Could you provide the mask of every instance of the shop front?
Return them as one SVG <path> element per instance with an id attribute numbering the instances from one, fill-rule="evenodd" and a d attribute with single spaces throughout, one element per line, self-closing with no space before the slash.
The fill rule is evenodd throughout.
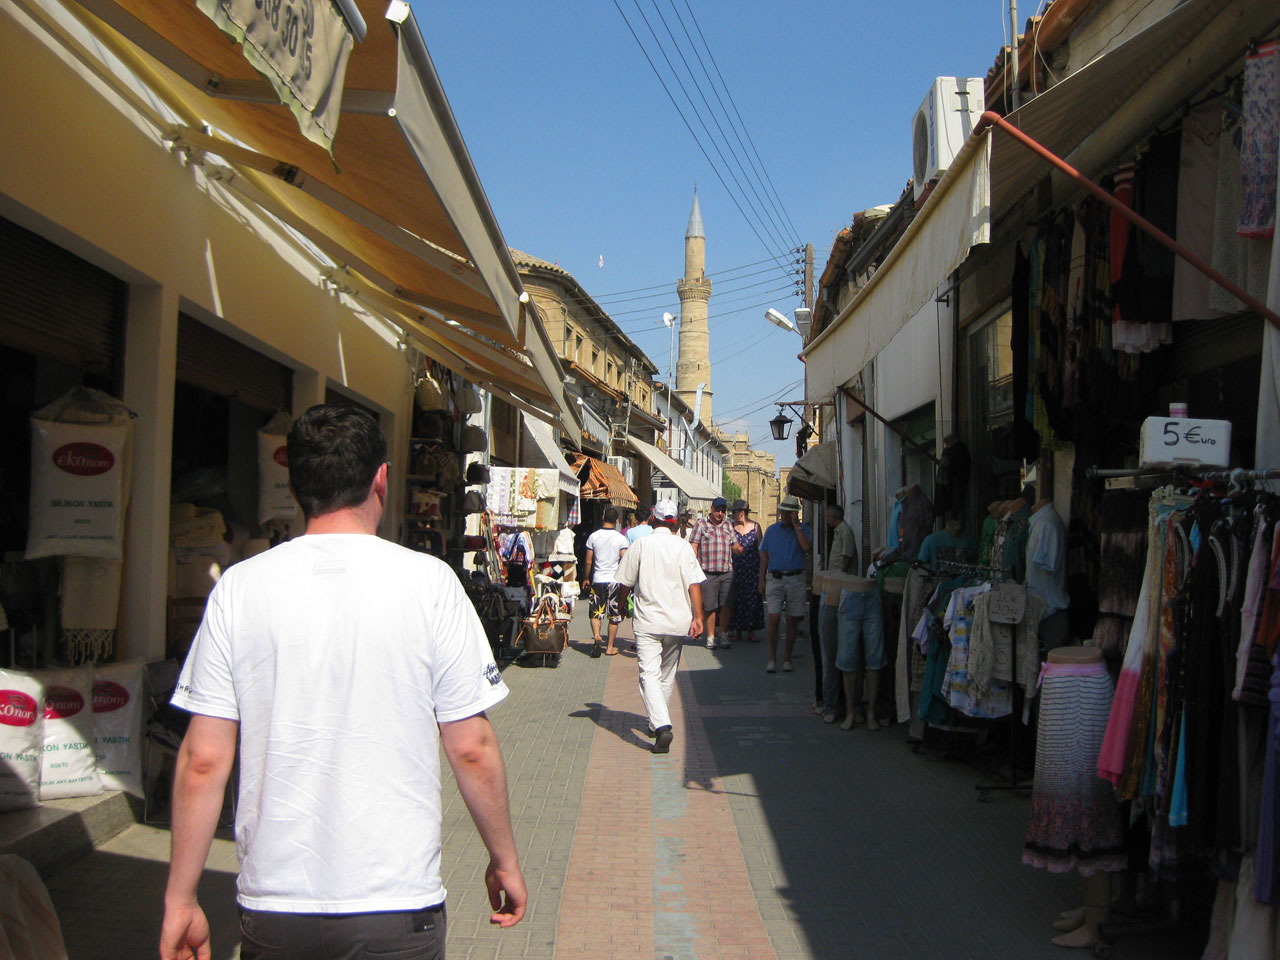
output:
<path id="1" fill-rule="evenodd" d="M 389 22 L 378 5 L 363 4 L 370 35 L 350 55 L 349 90 L 332 156 L 302 136 L 290 111 L 259 91 L 257 74 L 194 5 L 5 3 L 0 11 L 0 125 L 8 145 L 0 157 L 0 358 L 7 454 L 0 486 L 3 507 L 0 607 L 11 640 L 2 655 L 10 669 L 182 657 L 222 568 L 297 533 L 301 523 L 289 492 L 283 439 L 295 414 L 321 401 L 355 405 L 376 416 L 389 441 L 392 483 L 381 535 L 461 565 L 468 487 L 465 452 L 486 447 L 478 391 L 501 395 L 574 437 L 579 424 L 563 403 L 562 379 L 536 314 L 526 312 L 516 275 L 411 16 Z M 397 144 L 385 136 L 387 110 L 366 111 L 379 96 L 398 104 Z M 199 66 L 213 63 L 234 98 L 198 84 Z M 68 536 L 49 517 L 73 524 Z"/>
<path id="2" fill-rule="evenodd" d="M 882 570 L 880 588 L 903 576 L 893 703 L 880 706 L 929 750 L 993 749 L 1004 761 L 978 789 L 1031 791 L 1025 864 L 1086 875 L 1082 910 L 1056 943 L 1083 947 L 1143 932 L 1106 915 L 1109 900 L 1144 899 L 1165 923 L 1189 919 L 1208 956 L 1262 956 L 1274 949 L 1274 929 L 1238 926 L 1275 910 L 1275 804 L 1258 786 L 1274 773 L 1274 756 L 1258 748 L 1275 716 L 1259 694 L 1275 678 L 1275 625 L 1265 617 L 1274 514 L 1276 372 L 1268 348 L 1280 328 L 1273 214 L 1276 166 L 1260 177 L 1252 148 L 1265 97 L 1232 93 L 1268 82 L 1273 47 L 1251 32 L 1275 20 L 1250 3 L 1190 2 L 1027 103 L 1009 123 L 1068 161 L 1069 172 L 1004 128 L 974 135 L 873 278 L 807 350 L 810 401 L 834 398 L 841 465 L 847 471 L 880 427 L 930 453 L 933 464 L 901 458 L 904 484 L 927 494 L 927 511 L 894 504 L 869 470 L 841 485 L 846 504 L 863 495 L 874 512 L 872 544 L 900 563 Z M 940 372 L 934 405 L 907 408 L 886 403 L 884 362 L 920 311 L 937 317 Z M 934 229 L 957 188 L 967 207 L 976 173 L 962 169 L 989 136 L 988 234 L 942 231 L 967 241 L 937 260 Z M 1077 779 L 1068 799 L 1053 792 L 1065 770 Z"/>

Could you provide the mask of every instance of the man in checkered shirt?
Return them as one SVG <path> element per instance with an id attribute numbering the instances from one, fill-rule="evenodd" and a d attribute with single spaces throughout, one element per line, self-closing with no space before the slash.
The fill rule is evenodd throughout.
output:
<path id="1" fill-rule="evenodd" d="M 688 541 L 694 548 L 703 571 L 707 579 L 702 585 L 702 598 L 705 626 L 706 645 L 708 649 L 730 648 L 728 632 L 717 643 L 716 632 L 717 621 L 726 622 L 732 587 L 732 547 L 737 541 L 732 525 L 726 518 L 727 501 L 722 496 L 712 500 L 710 517 L 697 520 Z"/>

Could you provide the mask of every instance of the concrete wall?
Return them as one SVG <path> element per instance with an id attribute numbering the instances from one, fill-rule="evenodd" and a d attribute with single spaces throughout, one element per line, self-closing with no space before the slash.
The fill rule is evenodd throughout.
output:
<path id="1" fill-rule="evenodd" d="M 125 280 L 130 285 L 122 397 L 137 413 L 133 495 L 127 527 L 125 580 L 118 655 L 158 657 L 164 653 L 169 489 L 178 311 L 183 310 L 294 369 L 294 410 L 321 400 L 329 384 L 380 411 L 393 451 L 406 450 L 412 399 L 408 367 L 389 328 L 322 284 L 316 260 L 303 247 L 235 195 L 160 142 L 152 131 L 39 29 L 26 29 L 26 16 L 9 3 L 0 3 L 0 137 L 0 213 Z M 396 485 L 384 535 L 398 536 L 404 491 Z"/>

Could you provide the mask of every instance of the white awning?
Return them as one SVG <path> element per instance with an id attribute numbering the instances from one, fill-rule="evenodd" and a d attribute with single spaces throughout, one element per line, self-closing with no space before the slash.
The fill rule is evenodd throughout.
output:
<path id="1" fill-rule="evenodd" d="M 650 444 L 629 434 L 627 442 L 655 468 L 660 471 L 691 500 L 712 500 L 723 495 L 712 483 L 680 465 L 668 455 Z"/>
<path id="2" fill-rule="evenodd" d="M 990 131 L 976 134 L 966 142 L 913 221 L 857 296 L 804 351 L 806 366 L 806 399 L 816 402 L 829 398 L 835 390 L 855 376 L 884 348 L 966 258 L 972 246 L 990 241 Z"/>
<path id="3" fill-rule="evenodd" d="M 541 420 L 526 414 L 522 414 L 524 429 L 532 444 L 526 444 L 522 466 L 543 467 L 555 468 L 559 476 L 559 488 L 561 492 L 574 496 L 579 496 L 579 481 L 576 473 L 570 465 L 554 437 L 551 426 Z"/>

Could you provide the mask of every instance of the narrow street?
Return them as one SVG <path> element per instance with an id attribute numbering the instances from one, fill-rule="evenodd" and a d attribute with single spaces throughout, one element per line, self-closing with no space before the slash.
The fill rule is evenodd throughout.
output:
<path id="1" fill-rule="evenodd" d="M 978 803 L 973 786 L 981 776 L 973 766 L 911 751 L 903 725 L 872 733 L 824 724 L 810 712 L 811 662 L 803 655 L 792 674 L 765 674 L 763 643 L 715 651 L 686 646 L 673 713 L 676 736 L 669 756 L 650 755 L 629 641 L 619 657 L 590 659 L 587 623 L 579 616 L 558 670 L 512 664 L 504 672 L 513 694 L 493 714 L 507 760 L 513 814 L 532 902 L 524 922 L 506 932 L 490 927 L 483 883 L 484 852 L 452 783 L 445 783 L 445 882 L 449 892 L 449 957 L 454 960 L 521 957 L 542 960 L 848 960 L 852 958 L 1052 958 L 1066 955 L 1049 944 L 1050 921 L 1079 898 L 1079 877 L 1050 875 L 1019 864 L 1027 807 L 1026 796 L 998 792 Z M 138 825 L 49 882 L 72 960 L 107 960 L 154 955 L 169 839 L 164 829 Z M 214 928 L 214 960 L 235 958 L 234 850 L 229 840 L 218 840 L 201 890 Z M 1122 958 L 1174 956 L 1168 939 L 1120 941 L 1111 955 Z"/>

